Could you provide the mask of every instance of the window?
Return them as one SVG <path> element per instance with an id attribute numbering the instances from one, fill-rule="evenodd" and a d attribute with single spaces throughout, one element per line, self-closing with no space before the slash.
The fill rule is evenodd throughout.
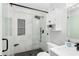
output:
<path id="1" fill-rule="evenodd" d="M 23 19 L 18 19 L 18 35 L 25 35 L 25 20 Z"/>

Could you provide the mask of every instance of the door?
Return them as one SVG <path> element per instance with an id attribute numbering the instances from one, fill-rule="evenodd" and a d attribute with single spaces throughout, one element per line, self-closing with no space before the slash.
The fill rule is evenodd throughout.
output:
<path id="1" fill-rule="evenodd" d="M 40 19 L 35 18 L 33 19 L 32 20 L 33 24 L 32 22 L 32 47 L 33 49 L 37 49 L 40 48 L 40 39 L 41 41 L 40 34 L 41 34 L 40 31 Z"/>

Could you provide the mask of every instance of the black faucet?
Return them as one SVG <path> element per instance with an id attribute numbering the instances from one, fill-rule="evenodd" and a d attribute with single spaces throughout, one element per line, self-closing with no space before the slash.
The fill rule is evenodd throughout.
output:
<path id="1" fill-rule="evenodd" d="M 79 43 L 76 43 L 75 47 L 77 48 L 77 51 L 79 51 Z"/>

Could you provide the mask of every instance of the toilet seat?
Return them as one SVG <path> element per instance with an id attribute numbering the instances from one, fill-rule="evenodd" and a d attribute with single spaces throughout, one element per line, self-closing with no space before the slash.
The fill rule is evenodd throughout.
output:
<path id="1" fill-rule="evenodd" d="M 36 55 L 39 56 L 50 56 L 48 53 L 44 52 L 40 52 Z"/>

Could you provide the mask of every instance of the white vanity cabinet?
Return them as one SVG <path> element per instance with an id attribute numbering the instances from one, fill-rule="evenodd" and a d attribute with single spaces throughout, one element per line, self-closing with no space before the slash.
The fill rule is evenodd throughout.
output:
<path id="1" fill-rule="evenodd" d="M 76 50 L 76 47 L 65 47 L 65 45 L 61 45 L 63 46 L 60 46 L 53 48 L 50 49 L 50 55 L 55 56 L 79 56 L 79 51 Z"/>

